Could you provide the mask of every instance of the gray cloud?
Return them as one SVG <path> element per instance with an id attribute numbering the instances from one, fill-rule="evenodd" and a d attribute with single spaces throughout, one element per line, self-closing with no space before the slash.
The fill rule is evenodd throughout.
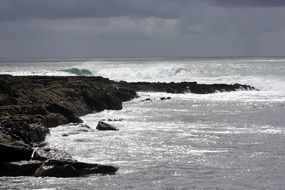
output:
<path id="1" fill-rule="evenodd" d="M 0 0 L 0 20 L 18 20 L 41 19 L 58 19 L 81 18 L 87 18 L 94 17 L 92 18 L 119 17 L 132 17 L 143 18 L 148 17 L 171 18 L 176 18 L 181 17 L 184 13 L 200 6 L 205 7 L 211 5 L 223 7 L 233 6 L 234 7 L 276 7 L 285 6 L 285 0 L 174 0 L 118 0 Z"/>
<path id="2" fill-rule="evenodd" d="M 58 19 L 79 18 L 96 17 L 94 18 L 107 17 L 129 16 L 132 17 L 155 17 L 168 18 L 177 17 L 179 14 L 179 9 L 181 8 L 181 4 L 174 1 L 168 0 L 142 0 L 144 1 L 138 0 L 19 0 L 2 0 L 0 3 L 0 19 L 4 20 L 8 20 L 39 19 Z M 179 3 L 182 0 L 178 0 Z"/>
<path id="3" fill-rule="evenodd" d="M 285 55 L 285 27 L 282 20 L 285 16 L 285 7 L 283 1 L 267 0 L 174 0 L 40 0 L 0 0 L 0 57 L 123 57 L 127 57 L 202 56 L 245 56 L 268 55 Z"/>
<path id="4" fill-rule="evenodd" d="M 212 4 L 219 6 L 224 6 L 241 7 L 276 7 L 285 6 L 285 1 L 283 0 L 208 0 L 209 3 Z"/>

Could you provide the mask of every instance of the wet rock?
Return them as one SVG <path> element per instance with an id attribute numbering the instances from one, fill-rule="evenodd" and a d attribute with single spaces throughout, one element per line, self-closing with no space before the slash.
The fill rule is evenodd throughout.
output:
<path id="1" fill-rule="evenodd" d="M 161 97 L 160 100 L 170 100 L 172 98 L 170 97 Z"/>
<path id="2" fill-rule="evenodd" d="M 115 174 L 119 169 L 119 167 L 106 165 L 96 164 L 85 163 L 79 162 L 74 162 L 73 165 L 73 167 L 80 171 L 81 175 L 99 174 Z"/>
<path id="3" fill-rule="evenodd" d="M 99 121 L 97 126 L 96 129 L 101 131 L 105 131 L 110 130 L 117 131 L 120 130 L 115 127 L 109 124 L 102 121 Z"/>
<path id="4" fill-rule="evenodd" d="M 75 169 L 72 165 L 72 163 L 65 162 L 52 160 L 48 160 L 50 161 L 45 162 L 34 172 L 34 176 L 39 177 L 80 177 L 81 175 L 78 170 Z"/>
<path id="5" fill-rule="evenodd" d="M 113 166 L 103 165 L 97 164 L 93 164 L 78 162 L 61 161 L 55 160 L 49 160 L 45 162 L 35 171 L 34 176 L 41 177 L 79 177 L 92 174 L 114 174 L 120 168 Z"/>
<path id="6" fill-rule="evenodd" d="M 35 149 L 35 151 L 34 151 L 31 159 L 34 160 L 38 160 L 43 161 L 51 159 L 54 160 L 71 161 L 77 161 L 69 154 L 66 151 L 60 150 L 49 148 L 38 148 L 40 149 Z"/>

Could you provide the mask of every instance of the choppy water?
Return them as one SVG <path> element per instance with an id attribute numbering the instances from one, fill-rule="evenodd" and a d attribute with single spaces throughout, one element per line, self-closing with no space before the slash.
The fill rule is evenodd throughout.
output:
<path id="1" fill-rule="evenodd" d="M 139 81 L 196 81 L 206 83 L 241 83 L 253 85 L 261 91 L 241 91 L 203 95 L 191 94 L 139 93 L 140 98 L 124 103 L 123 110 L 117 111 L 108 110 L 82 117 L 85 123 L 91 126 L 90 130 L 76 134 L 79 127 L 69 125 L 53 128 L 47 140 L 51 145 L 68 151 L 76 158 L 82 161 L 116 165 L 121 168 L 115 176 L 91 176 L 84 178 L 67 179 L 22 177 L 12 178 L 0 178 L 0 188 L 7 189 L 284 189 L 285 181 L 285 59 L 279 58 L 253 58 L 249 59 L 114 59 L 80 60 L 49 60 L 17 62 L 13 61 L 4 61 L 0 63 L 0 73 L 19 75 L 75 75 L 61 70 L 70 68 L 87 69 L 95 75 L 101 75 L 116 80 Z M 94 130 L 99 120 L 108 118 L 115 119 L 123 118 L 123 121 L 115 121 L 109 122 L 121 130 L 117 132 L 101 132 Z M 170 100 L 161 101 L 160 97 L 170 96 Z M 142 102 L 146 97 L 154 100 L 149 102 Z M 65 133 L 72 133 L 66 137 L 61 136 Z"/>

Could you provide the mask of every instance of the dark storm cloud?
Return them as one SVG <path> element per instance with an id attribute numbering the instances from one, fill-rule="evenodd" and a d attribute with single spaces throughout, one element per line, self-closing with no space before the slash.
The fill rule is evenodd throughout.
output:
<path id="1" fill-rule="evenodd" d="M 75 18 L 98 17 L 116 17 L 120 16 L 137 17 L 149 17 L 172 18 L 179 17 L 197 5 L 211 6 L 212 5 L 224 7 L 230 6 L 251 7 L 272 7 L 285 6 L 285 0 L 0 0 L 0 20 L 12 20 L 35 19 L 56 19 Z"/>
<path id="2" fill-rule="evenodd" d="M 100 0 L 0 0 L 0 20 L 37 19 L 57 19 L 73 18 L 96 17 L 117 17 L 121 16 L 138 17 L 162 17 L 160 18 L 176 17 L 179 13 L 179 6 L 182 1 L 178 0 L 177 2 L 169 0 Z"/>
<path id="3" fill-rule="evenodd" d="M 285 55 L 285 26 L 281 18 L 285 18 L 285 0 L 151 0 L 0 0 L 0 57 L 117 57 L 137 57 L 192 56 L 224 56 L 267 55 Z"/>
<path id="4" fill-rule="evenodd" d="M 241 7 L 276 7 L 285 6 L 285 1 L 283 0 L 208 0 L 209 3 L 215 5 L 220 6 L 224 6 Z"/>

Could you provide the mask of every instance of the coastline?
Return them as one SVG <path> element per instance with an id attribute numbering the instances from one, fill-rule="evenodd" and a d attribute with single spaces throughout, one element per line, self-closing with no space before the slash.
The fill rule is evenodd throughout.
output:
<path id="1" fill-rule="evenodd" d="M 154 83 L 142 82 L 130 83 L 122 81 L 118 82 L 101 77 L 57 77 L 35 76 L 20 76 L 0 75 L 0 116 L 1 120 L 0 135 L 0 151 L 2 156 L 0 162 L 1 171 L 0 176 L 17 176 L 22 175 L 45 176 L 67 177 L 82 176 L 94 173 L 110 174 L 116 172 L 119 168 L 111 166 L 101 166 L 83 163 L 73 160 L 66 152 L 55 150 L 46 150 L 38 144 L 44 141 L 45 137 L 49 132 L 49 128 L 69 123 L 80 123 L 83 121 L 78 117 L 94 112 L 98 112 L 107 109 L 114 110 L 118 110 L 122 109 L 122 102 L 130 100 L 137 97 L 136 91 L 149 91 L 175 93 L 188 93 L 188 92 L 201 94 L 212 93 L 219 91 L 252 90 L 255 88 L 247 85 L 233 84 L 235 85 L 219 84 L 206 85 L 193 82 L 169 83 Z M 36 174 L 35 171 L 45 166 L 54 166 L 63 173 L 67 173 L 67 176 L 56 175 Z M 20 167 L 22 172 L 18 171 Z"/>

